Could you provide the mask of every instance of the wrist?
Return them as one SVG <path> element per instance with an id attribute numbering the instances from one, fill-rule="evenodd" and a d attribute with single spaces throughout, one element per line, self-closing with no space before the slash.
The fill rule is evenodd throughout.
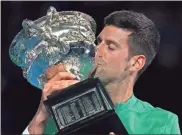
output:
<path id="1" fill-rule="evenodd" d="M 45 115 L 46 114 L 41 111 L 38 111 L 31 122 L 28 127 L 28 130 L 30 134 L 42 134 L 46 125 L 48 117 L 49 116 Z"/>

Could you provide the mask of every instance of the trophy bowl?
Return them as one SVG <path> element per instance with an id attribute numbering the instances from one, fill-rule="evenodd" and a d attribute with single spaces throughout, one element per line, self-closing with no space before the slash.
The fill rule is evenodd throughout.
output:
<path id="1" fill-rule="evenodd" d="M 9 50 L 9 54 L 11 59 L 17 66 L 21 67 L 23 71 L 23 75 L 27 80 L 31 84 L 36 87 L 42 89 L 44 84 L 47 80 L 45 76 L 45 71 L 49 66 L 61 63 L 65 64 L 65 70 L 74 74 L 80 80 L 84 80 L 87 76 L 88 72 L 90 71 L 94 64 L 95 46 L 95 40 L 96 24 L 94 19 L 88 15 L 84 13 L 76 11 L 67 11 L 57 12 L 54 7 L 50 7 L 47 12 L 47 15 L 40 18 L 34 21 L 26 19 L 22 22 L 23 29 L 16 35 L 12 42 Z"/>

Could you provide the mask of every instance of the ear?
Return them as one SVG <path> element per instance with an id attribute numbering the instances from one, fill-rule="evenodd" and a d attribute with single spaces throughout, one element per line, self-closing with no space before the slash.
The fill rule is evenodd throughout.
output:
<path id="1" fill-rule="evenodd" d="M 137 72 L 141 70 L 144 66 L 146 62 L 146 57 L 143 55 L 136 55 L 132 57 L 131 56 L 130 63 L 130 71 L 133 72 Z"/>

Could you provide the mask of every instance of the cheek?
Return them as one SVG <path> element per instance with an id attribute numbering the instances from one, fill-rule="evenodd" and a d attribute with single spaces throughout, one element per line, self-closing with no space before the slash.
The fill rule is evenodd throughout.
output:
<path id="1" fill-rule="evenodd" d="M 110 53 L 107 58 L 107 62 L 108 64 L 107 65 L 109 66 L 110 70 L 114 70 L 117 71 L 120 67 L 121 60 L 119 55 L 118 54 Z"/>
<path id="2" fill-rule="evenodd" d="M 111 53 L 110 53 L 108 57 L 106 58 L 108 58 L 108 62 L 111 63 L 109 65 L 114 69 L 118 69 L 118 70 L 122 69 L 120 70 L 124 69 L 127 63 L 128 57 L 128 53 L 125 51 L 117 51 L 119 52 Z"/>

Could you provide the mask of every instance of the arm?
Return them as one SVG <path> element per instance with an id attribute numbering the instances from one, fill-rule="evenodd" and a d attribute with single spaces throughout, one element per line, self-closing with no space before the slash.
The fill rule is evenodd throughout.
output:
<path id="1" fill-rule="evenodd" d="M 44 130 L 46 124 L 48 119 L 48 115 L 46 111 L 46 109 L 42 104 L 42 100 L 39 107 L 39 108 L 36 114 L 30 123 L 23 132 L 22 134 L 43 134 Z"/>
<path id="2" fill-rule="evenodd" d="M 36 118 L 31 121 L 31 122 L 26 128 L 23 132 L 22 134 L 43 134 L 44 128 L 45 128 L 46 122 Z"/>
<path id="3" fill-rule="evenodd" d="M 64 67 L 63 69 L 62 65 L 57 65 L 50 68 L 49 68 L 46 74 L 47 79 L 48 77 L 48 81 L 44 86 L 44 88 L 42 92 L 42 96 L 39 107 L 36 114 L 33 119 L 22 134 L 43 134 L 44 132 L 45 127 L 47 123 L 48 117 L 48 113 L 43 103 L 43 101 L 47 100 L 47 96 L 51 95 L 53 92 L 64 89 L 65 88 L 78 82 L 80 81 L 76 80 L 75 81 L 75 76 L 67 72 L 65 72 Z"/>

